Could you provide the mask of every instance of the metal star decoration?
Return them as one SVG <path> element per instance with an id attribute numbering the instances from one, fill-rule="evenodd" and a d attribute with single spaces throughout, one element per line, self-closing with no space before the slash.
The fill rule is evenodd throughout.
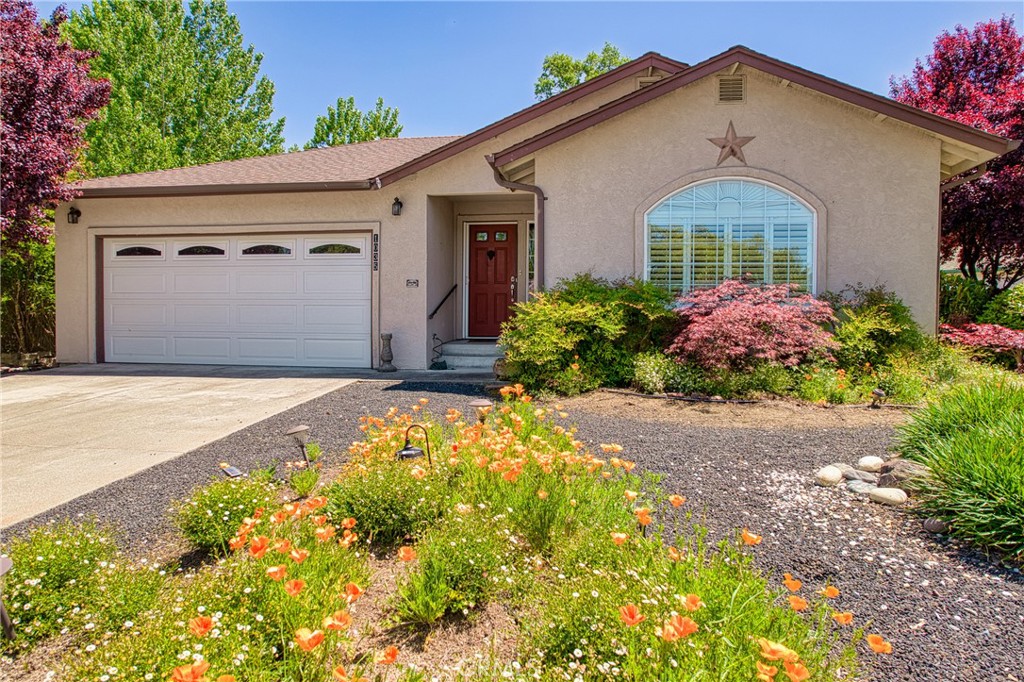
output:
<path id="1" fill-rule="evenodd" d="M 721 150 L 716 166 L 721 164 L 730 157 L 736 157 L 741 163 L 746 164 L 745 158 L 742 149 L 744 145 L 755 139 L 753 136 L 745 137 L 737 136 L 731 120 L 728 125 L 726 136 L 717 138 L 706 138 L 711 142 L 720 148 Z"/>

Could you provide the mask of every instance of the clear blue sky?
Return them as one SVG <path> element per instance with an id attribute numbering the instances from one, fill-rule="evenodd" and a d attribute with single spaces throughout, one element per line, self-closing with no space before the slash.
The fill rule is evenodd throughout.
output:
<path id="1" fill-rule="evenodd" d="M 966 26 L 1006 13 L 1014 16 L 1019 31 L 1024 20 L 1021 2 L 715 2 L 600 2 L 529 3 L 525 2 L 273 2 L 229 0 L 229 8 L 238 15 L 245 39 L 264 55 L 263 70 L 276 84 L 276 115 L 285 116 L 287 144 L 301 144 L 311 137 L 314 119 L 340 96 L 354 96 L 360 109 L 370 108 L 378 96 L 400 109 L 404 136 L 465 134 L 534 103 L 533 86 L 545 55 L 557 51 L 582 56 L 610 41 L 631 58 L 652 50 L 692 65 L 739 43 L 810 70 L 880 94 L 887 94 L 889 76 L 909 73 L 916 59 L 929 53 L 936 35 L 960 23 Z M 40 14 L 49 14 L 57 3 L 38 1 Z M 69 2 L 71 10 L 83 3 Z"/>

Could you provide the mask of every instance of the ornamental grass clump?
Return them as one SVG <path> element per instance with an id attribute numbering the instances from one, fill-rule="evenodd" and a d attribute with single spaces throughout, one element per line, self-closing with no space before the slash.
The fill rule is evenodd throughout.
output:
<path id="1" fill-rule="evenodd" d="M 667 352 L 677 356 L 681 361 L 689 360 L 709 370 L 734 371 L 749 371 L 762 361 L 792 367 L 809 360 L 832 358 L 831 353 L 837 346 L 831 334 L 822 327 L 834 320 L 832 307 L 826 302 L 805 294 L 796 294 L 794 285 L 752 285 L 736 280 L 727 280 L 715 288 L 694 291 L 679 298 L 676 311 L 682 326 Z"/>
<path id="2" fill-rule="evenodd" d="M 952 533 L 966 538 L 983 547 L 1001 551 L 1019 559 L 1024 557 L 1024 403 L 1024 385 L 1009 376 L 954 388 L 925 408 L 911 415 L 911 419 L 897 430 L 897 447 L 902 455 L 928 465 L 932 474 L 923 482 L 920 492 L 923 511 L 947 522 Z"/>

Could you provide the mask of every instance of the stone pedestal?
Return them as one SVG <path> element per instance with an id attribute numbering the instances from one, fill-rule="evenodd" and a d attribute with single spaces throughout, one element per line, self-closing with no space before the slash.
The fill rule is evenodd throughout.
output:
<path id="1" fill-rule="evenodd" d="M 380 362 L 378 372 L 394 372 L 398 369 L 392 364 L 393 356 L 393 352 L 391 347 L 392 333 L 382 333 L 381 336 Z"/>

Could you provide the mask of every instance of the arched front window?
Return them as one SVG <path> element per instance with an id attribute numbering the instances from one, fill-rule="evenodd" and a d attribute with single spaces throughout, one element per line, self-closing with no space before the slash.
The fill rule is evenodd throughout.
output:
<path id="1" fill-rule="evenodd" d="M 647 276 L 651 282 L 675 292 L 715 286 L 727 279 L 744 279 L 755 282 L 796 284 L 806 291 L 812 291 L 813 281 L 815 214 L 804 202 L 783 190 L 759 181 L 743 179 L 720 179 L 692 185 L 668 197 L 646 213 Z"/>

